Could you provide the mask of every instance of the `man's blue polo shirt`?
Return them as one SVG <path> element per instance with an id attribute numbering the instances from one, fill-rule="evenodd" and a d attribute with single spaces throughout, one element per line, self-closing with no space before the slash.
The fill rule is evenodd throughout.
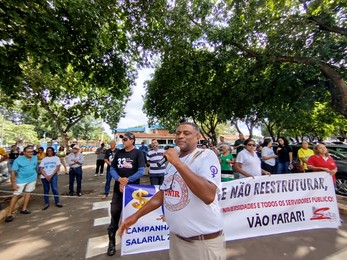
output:
<path id="1" fill-rule="evenodd" d="M 36 169 L 38 161 L 37 160 L 37 156 L 32 156 L 31 160 L 30 160 L 23 155 L 14 160 L 14 162 L 12 168 L 13 171 L 16 171 L 16 183 L 19 184 L 27 183 L 31 182 L 36 181 L 37 177 L 37 174 Z"/>

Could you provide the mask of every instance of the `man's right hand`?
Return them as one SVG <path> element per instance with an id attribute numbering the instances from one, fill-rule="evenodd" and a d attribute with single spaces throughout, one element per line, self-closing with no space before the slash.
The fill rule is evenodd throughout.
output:
<path id="1" fill-rule="evenodd" d="M 119 228 L 117 234 L 121 237 L 125 231 L 127 231 L 129 227 L 136 223 L 138 219 L 136 216 L 135 218 L 135 214 L 134 214 L 130 216 L 123 221 Z"/>

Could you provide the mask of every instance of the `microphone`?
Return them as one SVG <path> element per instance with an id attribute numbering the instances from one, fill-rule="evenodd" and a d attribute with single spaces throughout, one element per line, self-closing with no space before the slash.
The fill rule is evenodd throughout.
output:
<path id="1" fill-rule="evenodd" d="M 162 156 L 164 157 L 157 162 L 157 166 L 160 167 L 167 162 L 167 160 L 166 156 Z M 180 153 L 180 147 L 177 146 L 173 147 L 173 148 L 177 150 L 178 153 Z M 170 147 L 169 149 L 171 149 Z"/>

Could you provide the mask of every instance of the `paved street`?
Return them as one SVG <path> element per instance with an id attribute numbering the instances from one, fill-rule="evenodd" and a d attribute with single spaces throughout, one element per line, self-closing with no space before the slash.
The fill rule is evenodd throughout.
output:
<path id="1" fill-rule="evenodd" d="M 41 195 L 33 196 L 28 207 L 33 212 L 29 215 L 16 214 L 15 220 L 10 223 L 0 222 L 0 260 L 35 259 L 49 259 L 53 260 L 68 259 L 112 259 L 105 254 L 108 242 L 106 229 L 109 222 L 109 202 L 101 199 L 106 176 L 94 177 L 96 155 L 92 154 L 86 154 L 86 160 L 83 168 L 84 174 L 82 187 L 83 197 L 70 197 L 62 195 L 61 201 L 64 207 L 60 208 L 55 207 L 53 201 L 47 210 L 42 211 L 43 199 Z M 263 259 L 302 259 L 315 260 L 319 259 L 336 260 L 347 259 L 347 219 L 345 215 L 340 215 L 344 222 L 340 229 L 320 229 L 254 238 L 227 242 L 227 251 L 228 259 L 242 260 Z M 140 254 L 122 257 L 122 259 L 154 259 L 163 260 L 168 259 L 168 250 L 157 252 Z M 68 191 L 68 175 L 59 175 L 59 192 L 65 195 Z M 117 252 L 114 258 L 120 258 L 120 246 L 118 238 L 117 245 Z M 10 190 L 9 184 L 1 184 L 1 190 Z M 38 186 L 34 193 L 42 194 L 42 186 Z M 149 178 L 145 176 L 141 182 L 148 184 Z"/>

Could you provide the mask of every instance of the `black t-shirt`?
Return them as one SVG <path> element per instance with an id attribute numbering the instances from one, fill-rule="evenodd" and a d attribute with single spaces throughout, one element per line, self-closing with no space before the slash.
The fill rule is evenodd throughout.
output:
<path id="1" fill-rule="evenodd" d="M 15 159 L 19 157 L 19 153 L 17 152 L 18 153 L 13 153 L 12 150 L 9 154 L 9 159 Z"/>
<path id="2" fill-rule="evenodd" d="M 278 155 L 279 162 L 283 163 L 288 162 L 290 161 L 289 154 L 291 152 L 293 152 L 293 150 L 291 146 L 289 145 L 287 146 L 278 146 L 282 148 L 283 149 L 279 150 L 278 149 L 277 147 L 277 151 L 276 151 Z"/>
<path id="3" fill-rule="evenodd" d="M 143 152 L 137 149 L 136 148 L 128 152 L 126 152 L 124 148 L 123 148 L 116 153 L 114 158 L 112 162 L 112 167 L 114 167 L 120 177 L 129 177 L 136 173 L 140 167 L 145 167 L 145 162 L 143 154 Z"/>
<path id="4" fill-rule="evenodd" d="M 234 143 L 234 147 L 235 147 L 241 144 L 244 144 L 245 140 L 239 139 L 237 139 Z M 236 153 L 237 151 L 237 154 L 243 150 L 244 148 L 245 147 L 242 146 L 238 147 Z"/>
<path id="5" fill-rule="evenodd" d="M 113 158 L 114 160 L 115 154 L 120 150 L 116 148 L 115 148 L 113 152 L 111 148 L 106 150 L 104 159 L 106 159 L 110 161 L 112 165 Z M 107 169 L 111 168 L 109 167 L 111 166 L 107 164 Z"/>

